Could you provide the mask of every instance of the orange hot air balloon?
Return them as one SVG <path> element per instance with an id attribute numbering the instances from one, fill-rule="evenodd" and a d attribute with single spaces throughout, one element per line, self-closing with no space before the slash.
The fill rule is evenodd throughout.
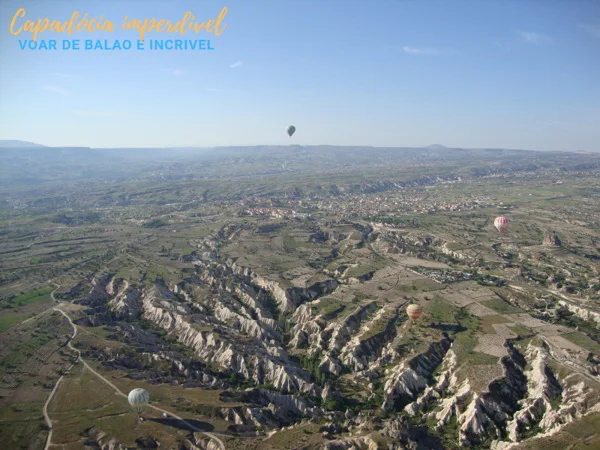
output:
<path id="1" fill-rule="evenodd" d="M 410 304 L 407 308 L 407 313 L 410 319 L 414 321 L 418 319 L 423 313 L 423 308 L 421 305 L 415 304 Z"/>
<path id="2" fill-rule="evenodd" d="M 494 225 L 497 230 L 501 233 L 504 233 L 508 228 L 508 220 L 506 217 L 500 216 L 501 217 L 497 217 L 494 221 Z"/>

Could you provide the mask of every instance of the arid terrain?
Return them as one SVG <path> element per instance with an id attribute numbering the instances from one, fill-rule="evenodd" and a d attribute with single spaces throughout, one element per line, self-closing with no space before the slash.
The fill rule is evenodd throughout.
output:
<path id="1" fill-rule="evenodd" d="M 588 449 L 600 447 L 600 219 L 600 155 L 480 149 L 398 149 L 292 146 L 181 150 L 6 149 L 0 150 L 0 337 L 0 440 L 11 449 L 293 449 Z M 138 386 L 150 392 L 150 405 L 140 422 L 124 396 Z M 420 303 L 426 312 L 417 321 L 408 320 L 406 305 Z M 508 217 L 509 230 L 502 235 L 492 226 L 495 216 Z"/>

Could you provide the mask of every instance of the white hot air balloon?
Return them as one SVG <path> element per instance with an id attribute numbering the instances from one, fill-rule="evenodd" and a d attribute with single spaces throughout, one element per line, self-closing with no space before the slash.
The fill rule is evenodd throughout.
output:
<path id="1" fill-rule="evenodd" d="M 149 394 L 145 389 L 137 388 L 133 390 L 128 394 L 128 400 L 130 404 L 134 411 L 138 413 L 138 415 L 142 413 L 146 406 L 149 402 L 150 396 L 149 398 Z"/>

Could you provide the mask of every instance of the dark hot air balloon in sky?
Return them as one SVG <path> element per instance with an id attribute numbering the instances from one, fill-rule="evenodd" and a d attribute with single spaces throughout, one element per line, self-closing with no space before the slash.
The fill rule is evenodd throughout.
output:
<path id="1" fill-rule="evenodd" d="M 296 127 L 292 125 L 290 125 L 287 129 L 287 134 L 289 135 L 290 139 L 295 132 L 296 130 Z"/>
<path id="2" fill-rule="evenodd" d="M 501 217 L 497 217 L 494 221 L 494 225 L 497 230 L 501 233 L 504 233 L 508 228 L 508 220 L 506 217 L 500 216 Z"/>

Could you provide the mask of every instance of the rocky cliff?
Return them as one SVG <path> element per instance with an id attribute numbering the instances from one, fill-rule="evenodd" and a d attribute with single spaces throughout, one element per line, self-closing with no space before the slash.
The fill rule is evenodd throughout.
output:
<path id="1" fill-rule="evenodd" d="M 194 350 L 202 361 L 216 364 L 226 370 L 239 373 L 247 379 L 251 379 L 258 384 L 272 383 L 277 389 L 286 392 L 303 392 L 318 395 L 317 389 L 309 380 L 308 374 L 290 364 L 287 354 L 278 347 L 256 340 L 245 346 L 236 335 L 235 330 L 222 325 L 220 333 L 202 328 L 208 324 L 190 314 L 190 309 L 184 304 L 177 304 L 172 293 L 165 288 L 155 286 L 142 294 L 143 316 L 168 332 L 185 345 Z"/>
<path id="2" fill-rule="evenodd" d="M 545 246 L 555 247 L 559 247 L 563 246 L 561 241 L 556 234 L 556 232 L 552 230 L 553 231 L 549 231 L 544 235 L 543 244 Z"/>
<path id="3" fill-rule="evenodd" d="M 378 298 L 365 286 L 343 286 L 352 261 L 330 266 L 336 268 L 316 276 L 307 288 L 284 281 L 273 281 L 232 259 L 222 260 L 217 252 L 219 243 L 234 238 L 240 227 L 221 231 L 217 239 L 199 242 L 199 250 L 182 262 L 190 265 L 182 282 L 145 284 L 110 275 L 99 276 L 91 282 L 78 302 L 87 306 L 86 324 L 103 325 L 127 344 L 120 348 L 91 348 L 97 361 L 112 369 L 126 372 L 131 378 L 225 390 L 218 405 L 182 404 L 189 412 L 231 422 L 229 432 L 241 434 L 297 425 L 300 420 L 330 420 L 325 430 L 330 448 L 366 448 L 374 445 L 376 435 L 395 439 L 396 448 L 415 447 L 419 441 L 437 449 L 450 432 L 453 440 L 466 447 L 494 445 L 498 448 L 524 440 L 536 433 L 549 433 L 597 408 L 598 400 L 592 372 L 557 355 L 544 341 L 532 340 L 526 348 L 503 338 L 506 357 L 489 357 L 455 345 L 457 325 L 430 326 L 429 321 L 404 327 L 403 299 L 388 294 Z M 432 235 L 384 231 L 380 233 L 411 251 L 426 252 L 445 243 Z M 314 228 L 310 239 L 321 243 L 343 237 Z M 593 311 L 564 302 L 575 313 L 589 320 Z M 356 417 L 357 408 L 364 406 L 370 412 L 381 407 L 377 415 Z M 208 448 L 215 443 L 203 438 L 189 443 L 196 448 Z M 468 341 L 474 345 L 484 333 L 481 329 L 472 329 Z M 368 282 L 375 271 L 356 283 Z M 373 231 L 366 227 L 360 231 L 366 236 Z M 374 236 L 376 246 L 383 238 Z"/>
<path id="4" fill-rule="evenodd" d="M 561 364 L 552 357 L 550 349 L 543 340 L 535 339 L 528 346 L 523 355 L 509 342 L 505 343 L 508 355 L 501 359 L 503 374 L 494 380 L 482 391 L 473 389 L 471 380 L 462 372 L 452 347 L 446 352 L 436 377 L 428 382 L 427 377 L 411 371 L 396 369 L 386 385 L 386 407 L 390 407 L 390 398 L 405 399 L 405 403 L 414 399 L 403 408 L 409 415 L 437 421 L 434 429 L 442 433 L 447 432 L 447 424 L 456 419 L 458 441 L 464 446 L 471 446 L 493 441 L 492 447 L 498 449 L 504 448 L 512 442 L 519 442 L 535 433 L 550 433 L 592 411 L 600 410 L 597 391 L 586 376 L 560 368 Z"/>
<path id="5" fill-rule="evenodd" d="M 384 393 L 383 409 L 388 410 L 392 410 L 398 401 L 402 403 L 414 399 L 427 387 L 430 378 L 435 368 L 441 364 L 451 344 L 450 339 L 444 339 L 430 345 L 427 351 L 412 358 L 395 367 L 385 384 Z"/>
<path id="6" fill-rule="evenodd" d="M 577 305 L 572 302 L 564 300 L 559 300 L 557 303 L 580 318 L 588 321 L 595 322 L 600 328 L 600 312 L 581 306 Z"/>

